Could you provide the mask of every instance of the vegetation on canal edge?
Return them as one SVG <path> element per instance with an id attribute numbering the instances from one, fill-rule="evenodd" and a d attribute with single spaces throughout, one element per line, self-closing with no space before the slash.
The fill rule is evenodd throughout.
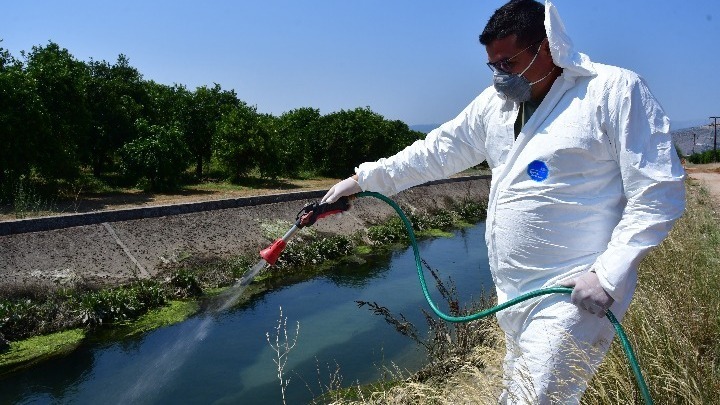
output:
<path id="1" fill-rule="evenodd" d="M 4 348 L 0 345 L 0 374 L 8 365 L 17 366 L 13 348 L 21 341 L 28 342 L 35 337 L 44 335 L 66 341 L 74 348 L 76 336 L 57 332 L 72 330 L 90 331 L 105 336 L 125 336 L 139 334 L 158 327 L 181 321 L 199 309 L 198 300 L 217 294 L 218 290 L 233 285 L 257 259 L 256 255 L 221 260 L 187 257 L 176 267 L 170 268 L 159 277 L 148 280 L 141 280 L 119 287 L 96 289 L 88 287 L 62 288 L 52 291 L 36 291 L 19 296 L 0 298 L 0 344 L 5 339 L 11 342 Z M 367 234 L 320 236 L 311 228 L 306 228 L 290 243 L 274 266 L 267 268 L 255 279 L 254 286 L 246 295 L 261 293 L 275 283 L 289 283 L 325 272 L 336 263 L 385 250 L 408 241 L 401 222 L 392 219 L 367 228 Z M 428 213 L 411 213 L 410 217 L 420 237 L 447 236 L 450 229 L 462 227 L 481 221 L 485 216 L 484 204 L 464 200 L 448 211 L 436 211 Z M 289 228 L 289 224 L 275 223 L 266 227 L 267 237 L 272 240 L 281 232 Z M 31 349 L 24 349 L 26 363 L 34 359 Z M 44 350 L 37 350 L 39 357 L 48 355 Z"/>
<path id="2" fill-rule="evenodd" d="M 622 323 L 633 347 L 654 402 L 660 404 L 689 404 L 716 403 L 720 393 L 720 275 L 717 270 L 720 256 L 720 227 L 716 202 L 712 201 L 706 190 L 691 181 L 688 185 L 688 203 L 686 213 L 676 224 L 667 239 L 644 259 L 639 270 L 639 282 L 634 300 Z M 326 393 L 315 403 L 352 404 L 453 404 L 458 403 L 495 404 L 502 389 L 502 363 L 505 351 L 503 335 L 493 317 L 468 324 L 470 335 L 463 333 L 440 333 L 432 329 L 422 347 L 432 343 L 440 336 L 452 341 L 453 349 L 429 350 L 426 365 L 420 372 L 411 374 L 398 369 L 386 375 L 391 388 L 371 389 L 381 385 L 347 387 Z M 642 399 L 619 341 L 615 339 L 608 355 L 590 384 L 581 402 L 585 405 L 604 404 L 641 404 Z M 402 321 L 402 315 L 393 315 L 386 307 L 367 305 L 373 312 L 384 317 L 399 331 L 413 339 L 412 326 Z"/>

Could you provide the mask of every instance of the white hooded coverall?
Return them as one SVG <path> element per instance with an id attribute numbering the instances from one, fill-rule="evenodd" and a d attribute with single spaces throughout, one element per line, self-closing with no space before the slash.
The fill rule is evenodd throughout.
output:
<path id="1" fill-rule="evenodd" d="M 666 237 L 674 221 L 681 216 L 685 203 L 684 172 L 669 134 L 669 120 L 643 80 L 631 71 L 592 62 L 586 55 L 575 51 L 553 4 L 546 2 L 545 26 L 554 63 L 564 70 L 515 140 L 514 126 L 520 105 L 503 99 L 490 86 L 455 118 L 391 157 L 361 164 L 356 170 L 361 189 L 391 195 L 413 186 L 449 176 L 487 160 L 492 172 L 486 235 L 490 265 L 500 303 L 539 288 L 555 286 L 592 269 L 598 274 L 602 287 L 616 300 L 610 309 L 620 320 L 628 307 L 636 285 L 638 264 L 648 251 Z M 571 304 L 568 295 L 557 294 L 535 299 L 497 313 L 498 320 L 506 335 L 505 386 L 500 402 L 519 403 L 578 403 L 590 377 L 604 356 L 614 335 L 611 323 Z"/>

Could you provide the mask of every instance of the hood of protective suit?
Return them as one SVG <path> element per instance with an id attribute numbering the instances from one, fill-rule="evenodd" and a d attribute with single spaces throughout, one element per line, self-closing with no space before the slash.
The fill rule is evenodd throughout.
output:
<path id="1" fill-rule="evenodd" d="M 555 64 L 565 70 L 565 74 L 573 74 L 581 76 L 596 75 L 588 56 L 576 51 L 556 8 L 551 1 L 545 1 L 545 19 L 544 23 L 552 58 Z"/>

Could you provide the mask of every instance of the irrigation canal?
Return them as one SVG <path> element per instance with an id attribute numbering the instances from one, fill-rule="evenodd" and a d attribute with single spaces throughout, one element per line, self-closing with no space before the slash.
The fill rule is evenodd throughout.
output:
<path id="1" fill-rule="evenodd" d="M 287 403 L 306 403 L 325 392 L 329 386 L 340 381 L 343 387 L 382 379 L 389 369 L 417 370 L 424 358 L 423 350 L 408 338 L 399 334 L 380 317 L 356 305 L 357 300 L 375 302 L 403 315 L 422 330 L 426 328 L 421 309 L 429 309 L 422 295 L 414 265 L 412 250 L 408 248 L 376 261 L 341 269 L 335 273 L 273 291 L 245 304 L 213 316 L 198 316 L 180 324 L 160 329 L 132 339 L 83 346 L 67 356 L 48 361 L 18 373 L 0 379 L 0 403 L 39 404 L 133 403 L 146 404 L 174 403 L 197 404 L 257 404 L 282 403 L 280 384 L 277 374 L 276 354 L 267 341 L 266 332 L 274 344 L 281 306 L 289 340 L 293 341 L 298 321 L 300 326 L 295 347 L 289 352 L 282 376 L 290 380 L 285 394 Z M 446 279 L 452 277 L 462 303 L 468 303 L 492 287 L 484 239 L 484 222 L 473 227 L 454 232 L 454 237 L 420 241 L 421 256 Z M 431 288 L 434 299 L 441 301 L 438 292 Z M 281 329 L 280 344 L 285 342 Z"/>

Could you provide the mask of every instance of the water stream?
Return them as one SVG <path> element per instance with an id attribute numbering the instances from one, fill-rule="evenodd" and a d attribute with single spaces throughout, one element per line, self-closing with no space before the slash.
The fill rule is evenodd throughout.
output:
<path id="1" fill-rule="evenodd" d="M 341 378 L 343 387 L 381 379 L 387 368 L 414 371 L 423 363 L 424 355 L 412 341 L 396 332 L 380 318 L 363 308 L 357 308 L 356 300 L 376 302 L 402 314 L 420 328 L 425 326 L 421 309 L 427 309 L 417 279 L 411 250 L 407 249 L 365 264 L 338 268 L 331 274 L 275 290 L 240 306 L 231 305 L 242 288 L 234 288 L 217 310 L 198 315 L 180 324 L 158 329 L 139 337 L 83 346 L 67 356 L 47 361 L 29 369 L 0 379 L 0 403 L 44 404 L 127 403 L 151 404 L 168 403 L 260 404 L 282 403 L 274 352 L 266 340 L 266 332 L 274 336 L 282 306 L 283 317 L 287 319 L 287 333 L 292 340 L 298 321 L 300 326 L 296 346 L 288 355 L 283 377 L 291 379 L 286 392 L 287 403 L 305 403 L 326 391 L 333 378 Z M 421 256 L 444 277 L 451 276 L 457 286 L 461 301 L 468 302 L 492 286 L 484 243 L 484 223 L 456 233 L 454 237 L 420 241 Z M 439 294 L 432 290 L 433 297 L 439 301 Z"/>

